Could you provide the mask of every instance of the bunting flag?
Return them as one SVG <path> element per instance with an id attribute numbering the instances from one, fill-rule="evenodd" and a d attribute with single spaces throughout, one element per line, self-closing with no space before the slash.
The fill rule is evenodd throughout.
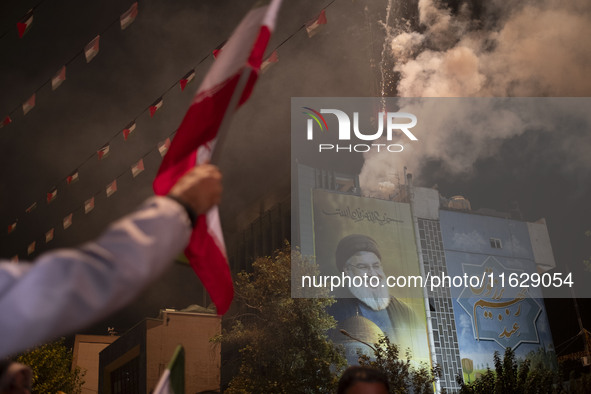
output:
<path id="1" fill-rule="evenodd" d="M 171 360 L 164 371 L 153 392 L 153 394 L 185 394 L 185 353 L 182 345 L 178 345 Z"/>
<path id="2" fill-rule="evenodd" d="M 66 67 L 65 65 L 60 68 L 60 70 L 53 76 L 51 82 L 52 90 L 55 91 L 66 79 Z"/>
<path id="3" fill-rule="evenodd" d="M 218 59 L 217 58 L 221 52 L 227 42 L 227 40 L 226 40 L 223 42 L 215 48 L 212 52 L 214 59 Z"/>
<path id="4" fill-rule="evenodd" d="M 30 255 L 35 251 L 36 242 L 34 241 L 30 243 L 27 248 L 27 254 Z"/>
<path id="5" fill-rule="evenodd" d="M 278 57 L 278 53 L 275 49 L 270 56 L 265 60 L 263 62 L 261 65 L 261 72 L 265 72 L 268 68 L 279 61 Z"/>
<path id="6" fill-rule="evenodd" d="M 9 234 L 13 232 L 16 228 L 17 224 L 17 221 L 14 221 L 14 222 L 8 225 L 8 229 L 7 233 Z"/>
<path id="7" fill-rule="evenodd" d="M 197 163 L 203 163 L 211 157 L 211 146 L 215 143 L 220 126 L 224 131 L 231 116 L 237 107 L 247 100 L 253 88 L 275 21 L 281 0 L 273 0 L 257 3 L 248 13 L 234 32 L 205 77 L 171 144 L 168 154 L 165 155 L 153 185 L 157 195 L 165 195 L 180 177 Z M 185 252 L 192 267 L 209 293 L 217 308 L 218 314 L 224 314 L 228 309 L 233 297 L 233 285 L 227 260 L 217 207 L 213 207 L 206 215 L 200 215 Z"/>
<path id="8" fill-rule="evenodd" d="M 114 194 L 117 190 L 117 180 L 114 180 L 106 186 L 106 196 L 109 197 Z"/>
<path id="9" fill-rule="evenodd" d="M 57 188 L 53 188 L 50 192 L 47 193 L 47 203 L 49 203 L 55 200 L 57 196 Z"/>
<path id="10" fill-rule="evenodd" d="M 45 233 L 45 242 L 47 243 L 51 242 L 54 238 L 54 228 L 51 228 L 50 230 Z"/>
<path id="11" fill-rule="evenodd" d="M 158 150 L 162 158 L 163 157 L 164 157 L 167 152 L 169 148 L 171 143 L 170 138 L 167 138 L 165 141 L 158 143 Z"/>
<path id="12" fill-rule="evenodd" d="M 79 175 L 78 170 L 76 170 L 72 173 L 66 178 L 67 184 L 71 184 L 79 180 Z"/>
<path id="13" fill-rule="evenodd" d="M 8 125 L 8 124 L 12 123 L 12 118 L 11 120 L 10 116 L 6 116 L 0 125 L 0 129 L 1 128 Z"/>
<path id="14" fill-rule="evenodd" d="M 36 210 L 37 204 L 37 202 L 34 202 L 26 208 L 25 212 L 28 214 L 30 214 L 35 208 Z"/>
<path id="15" fill-rule="evenodd" d="M 31 97 L 26 101 L 22 104 L 22 106 L 23 114 L 26 115 L 29 111 L 35 107 L 36 94 L 34 92 Z"/>
<path id="16" fill-rule="evenodd" d="M 136 129 L 136 125 L 135 121 L 131 121 L 123 130 L 123 137 L 126 142 L 131 133 Z"/>
<path id="17" fill-rule="evenodd" d="M 28 11 L 28 12 L 17 24 L 17 29 L 19 38 L 22 38 L 24 35 L 29 29 L 33 21 L 33 11 L 32 9 Z"/>
<path id="18" fill-rule="evenodd" d="M 120 24 L 121 30 L 125 30 L 131 23 L 133 23 L 136 18 L 138 14 L 138 2 L 134 2 L 127 11 L 120 16 Z"/>
<path id="19" fill-rule="evenodd" d="M 72 221 L 73 215 L 71 212 L 70 214 L 63 218 L 63 229 L 65 230 L 69 228 L 72 225 Z"/>
<path id="20" fill-rule="evenodd" d="M 149 107 L 150 117 L 153 117 L 156 112 L 157 111 L 161 108 L 163 104 L 163 100 L 161 96 L 159 99 L 158 99 Z"/>
<path id="21" fill-rule="evenodd" d="M 107 157 L 110 151 L 110 144 L 108 143 L 105 145 L 97 151 L 97 155 L 99 160 L 101 160 Z"/>
<path id="22" fill-rule="evenodd" d="M 144 166 L 143 159 L 141 159 L 131 167 L 132 175 L 134 178 L 142 172 L 144 171 Z"/>
<path id="23" fill-rule="evenodd" d="M 184 91 L 185 87 L 193 80 L 195 76 L 195 72 L 194 69 L 190 71 L 184 76 L 179 80 L 181 91 Z"/>
<path id="24" fill-rule="evenodd" d="M 86 62 L 88 63 L 97 55 L 99 51 L 99 47 L 100 35 L 98 35 L 86 45 L 84 49 L 85 59 L 86 57 Z"/>
<path id="25" fill-rule="evenodd" d="M 311 38 L 317 33 L 320 26 L 326 24 L 327 22 L 326 14 L 324 8 L 320 13 L 318 17 L 311 21 L 306 24 L 306 30 L 310 39 Z"/>
<path id="26" fill-rule="evenodd" d="M 84 210 L 85 214 L 87 214 L 93 210 L 95 205 L 94 197 L 91 197 L 91 198 L 85 201 L 84 204 Z"/>

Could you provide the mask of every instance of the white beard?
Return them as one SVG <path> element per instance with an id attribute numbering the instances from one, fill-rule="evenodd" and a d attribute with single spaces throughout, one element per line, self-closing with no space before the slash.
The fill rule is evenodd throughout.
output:
<path id="1" fill-rule="evenodd" d="M 378 311 L 387 308 L 390 302 L 390 296 L 387 287 L 382 287 L 381 280 L 380 283 L 376 288 L 363 286 L 361 287 L 357 287 L 353 286 L 349 288 L 350 291 L 353 295 L 372 309 Z"/>

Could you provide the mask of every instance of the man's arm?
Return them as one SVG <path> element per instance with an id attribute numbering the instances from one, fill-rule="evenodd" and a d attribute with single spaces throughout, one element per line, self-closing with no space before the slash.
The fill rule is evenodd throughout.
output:
<path id="1" fill-rule="evenodd" d="M 43 254 L 32 264 L 1 263 L 0 271 L 0 358 L 52 339 L 75 331 L 101 319 L 124 306 L 136 297 L 148 283 L 159 277 L 187 244 L 192 230 L 188 213 L 183 205 L 188 205 L 197 214 L 201 214 L 218 202 L 221 191 L 221 176 L 214 166 L 204 166 L 191 171 L 178 182 L 184 186 L 176 191 L 173 197 L 186 203 L 182 205 L 168 197 L 151 197 L 135 212 L 112 224 L 100 238 L 77 249 L 62 249 Z"/>

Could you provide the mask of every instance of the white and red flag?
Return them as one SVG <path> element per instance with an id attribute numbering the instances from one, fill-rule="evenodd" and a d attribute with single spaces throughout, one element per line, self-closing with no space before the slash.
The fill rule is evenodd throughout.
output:
<path id="1" fill-rule="evenodd" d="M 127 11 L 120 16 L 120 24 L 121 30 L 123 30 L 127 28 L 136 18 L 138 14 L 138 2 L 134 2 Z"/>
<path id="2" fill-rule="evenodd" d="M 135 121 L 131 121 L 123 130 L 123 137 L 126 142 L 131 133 L 133 133 L 136 128 L 136 124 Z"/>
<path id="3" fill-rule="evenodd" d="M 8 225 L 8 234 L 12 233 L 16 228 L 17 224 L 17 223 L 16 219 L 14 222 Z"/>
<path id="4" fill-rule="evenodd" d="M 86 57 L 86 62 L 88 63 L 97 55 L 99 51 L 100 35 L 98 35 L 86 45 L 84 49 L 85 59 Z"/>
<path id="5" fill-rule="evenodd" d="M 27 254 L 30 255 L 35 252 L 36 242 L 34 241 L 30 243 L 27 248 Z"/>
<path id="6" fill-rule="evenodd" d="M 170 138 L 165 138 L 167 139 L 161 142 L 157 145 L 159 153 L 160 153 L 161 157 L 164 157 L 167 152 L 169 148 L 171 143 Z"/>
<path id="7" fill-rule="evenodd" d="M 277 63 L 279 60 L 277 51 L 275 49 L 269 57 L 262 62 L 261 67 L 261 72 L 265 73 L 264 72 L 275 63 Z"/>
<path id="8" fill-rule="evenodd" d="M 164 158 L 153 185 L 156 194 L 165 195 L 182 175 L 196 164 L 200 164 L 210 159 L 215 142 L 220 144 L 228 127 L 228 123 L 236 108 L 247 100 L 251 93 L 259 72 L 264 53 L 274 27 L 281 0 L 269 0 L 257 2 L 237 27 L 205 77 L 172 142 L 170 148 Z M 185 251 L 191 265 L 210 295 L 220 315 L 228 310 L 233 297 L 233 287 L 217 207 L 213 207 L 206 215 L 200 215 L 193 231 L 190 242 Z"/>
<path id="9" fill-rule="evenodd" d="M 28 206 L 25 211 L 26 211 L 27 214 L 29 214 L 34 210 L 35 210 L 37 206 L 37 202 L 34 202 Z"/>
<path id="10" fill-rule="evenodd" d="M 48 192 L 46 198 L 48 204 L 57 198 L 57 188 L 53 188 L 52 190 Z"/>
<path id="11" fill-rule="evenodd" d="M 106 186 L 106 196 L 109 197 L 114 194 L 117 190 L 117 182 L 118 181 L 114 180 Z"/>
<path id="12" fill-rule="evenodd" d="M 3 120 L 1 124 L 0 123 L 0 128 L 1 128 L 8 125 L 8 124 L 12 123 L 12 121 L 11 117 L 7 115 Z"/>
<path id="13" fill-rule="evenodd" d="M 45 242 L 47 243 L 51 242 L 54 238 L 54 234 L 55 232 L 54 228 L 52 228 L 46 232 L 45 235 Z"/>
<path id="14" fill-rule="evenodd" d="M 162 107 L 163 103 L 163 98 L 161 97 L 158 99 L 149 107 L 150 117 L 153 117 L 156 112 Z"/>
<path id="15" fill-rule="evenodd" d="M 181 91 L 184 91 L 185 87 L 193 80 L 195 76 L 195 72 L 194 69 L 192 69 L 184 76 L 179 80 Z"/>
<path id="16" fill-rule="evenodd" d="M 28 100 L 23 103 L 22 106 L 23 114 L 26 115 L 29 111 L 35 107 L 36 97 L 36 95 L 37 94 L 33 93 Z"/>
<path id="17" fill-rule="evenodd" d="M 79 174 L 78 170 L 76 170 L 67 176 L 66 180 L 67 184 L 71 184 L 78 181 L 79 179 Z"/>
<path id="18" fill-rule="evenodd" d="M 131 170 L 133 178 L 134 178 L 144 171 L 145 168 L 144 167 L 143 159 L 140 159 L 138 162 L 133 165 L 132 164 Z"/>
<path id="19" fill-rule="evenodd" d="M 306 24 L 306 30 L 308 34 L 309 38 L 312 38 L 317 32 L 318 34 L 318 30 L 321 26 L 322 25 L 327 24 L 327 20 L 325 10 L 323 9 L 318 16 L 314 20 L 310 21 Z"/>
<path id="20" fill-rule="evenodd" d="M 97 151 L 97 155 L 99 160 L 101 160 L 105 158 L 109 155 L 110 149 L 110 145 L 111 144 L 107 143 Z"/>
<path id="21" fill-rule="evenodd" d="M 69 214 L 63 218 L 63 229 L 65 230 L 69 228 L 72 225 L 73 215 L 72 213 Z"/>
<path id="22" fill-rule="evenodd" d="M 94 197 L 91 197 L 91 198 L 85 201 L 84 204 L 84 210 L 85 214 L 87 214 L 93 210 L 95 205 L 95 202 Z"/>
<path id="23" fill-rule="evenodd" d="M 33 11 L 32 9 L 28 11 L 28 12 L 17 24 L 17 29 L 19 38 L 22 38 L 26 32 L 27 32 L 31 25 L 33 21 Z"/>
<path id="24" fill-rule="evenodd" d="M 60 69 L 52 78 L 51 82 L 52 90 L 56 90 L 66 79 L 66 67 L 65 65 L 60 68 Z"/>

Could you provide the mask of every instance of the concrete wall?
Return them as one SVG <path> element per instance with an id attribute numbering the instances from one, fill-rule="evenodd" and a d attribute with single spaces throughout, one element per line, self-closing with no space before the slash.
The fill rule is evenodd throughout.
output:
<path id="1" fill-rule="evenodd" d="M 85 372 L 84 383 L 82 386 L 82 394 L 93 393 L 98 393 L 99 377 L 99 353 L 118 338 L 118 336 L 81 335 L 76 335 L 75 339 L 72 364 L 72 368 L 79 367 Z"/>

